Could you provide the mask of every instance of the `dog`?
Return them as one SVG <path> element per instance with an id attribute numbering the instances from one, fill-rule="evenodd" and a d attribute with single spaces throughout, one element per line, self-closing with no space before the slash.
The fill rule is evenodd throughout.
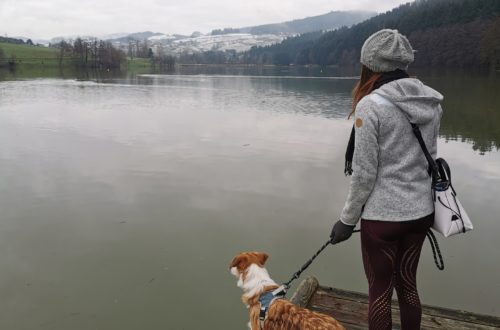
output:
<path id="1" fill-rule="evenodd" d="M 243 290 L 242 300 L 249 310 L 250 321 L 248 325 L 251 330 L 345 330 L 345 328 L 336 320 L 330 316 L 299 307 L 282 298 L 278 298 L 271 301 L 268 308 L 266 316 L 260 319 L 261 305 L 260 300 L 262 296 L 279 288 L 280 286 L 270 278 L 268 271 L 263 267 L 268 258 L 267 254 L 260 252 L 244 252 L 237 255 L 232 261 L 229 267 L 231 274 L 238 278 L 237 286 Z"/>

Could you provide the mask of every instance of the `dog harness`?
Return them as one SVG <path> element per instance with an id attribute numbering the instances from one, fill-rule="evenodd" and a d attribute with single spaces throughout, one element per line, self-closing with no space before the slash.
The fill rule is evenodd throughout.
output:
<path id="1" fill-rule="evenodd" d="M 264 327 L 264 323 L 267 317 L 268 310 L 273 301 L 279 299 L 284 299 L 286 294 L 286 289 L 282 286 L 280 286 L 280 287 L 273 291 L 267 292 L 263 294 L 259 297 L 259 302 L 261 306 L 259 316 L 260 326 L 262 330 Z"/>

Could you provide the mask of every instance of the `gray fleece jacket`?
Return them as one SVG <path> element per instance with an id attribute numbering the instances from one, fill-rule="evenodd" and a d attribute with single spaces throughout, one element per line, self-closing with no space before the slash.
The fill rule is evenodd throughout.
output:
<path id="1" fill-rule="evenodd" d="M 418 125 L 429 152 L 435 159 L 437 150 L 436 145 L 442 111 L 440 103 L 444 98 L 441 94 L 414 78 L 406 78 L 393 81 L 384 85 L 362 99 L 355 108 L 355 149 L 353 157 L 353 170 L 348 197 L 340 217 L 341 222 L 354 226 L 362 218 L 368 220 L 393 221 L 406 221 L 418 219 L 432 213 L 434 209 L 431 192 L 431 182 L 427 170 L 429 166 L 411 127 L 410 121 Z"/>

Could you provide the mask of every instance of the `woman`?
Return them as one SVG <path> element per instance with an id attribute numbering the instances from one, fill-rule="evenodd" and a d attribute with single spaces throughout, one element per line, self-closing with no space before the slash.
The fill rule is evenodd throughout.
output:
<path id="1" fill-rule="evenodd" d="M 431 155 L 436 156 L 436 144 L 442 110 L 440 104 L 443 98 L 438 92 L 426 86 L 417 79 L 409 78 L 406 72 L 407 67 L 414 59 L 414 52 L 408 40 L 396 30 L 384 29 L 370 36 L 365 42 L 361 51 L 362 70 L 360 79 L 353 92 L 353 110 L 351 114 L 355 116 L 355 123 L 346 155 L 346 174 L 352 174 L 349 193 L 339 221 L 333 227 L 331 237 L 333 244 L 349 239 L 357 222 L 361 218 L 361 242 L 364 267 L 369 286 L 369 329 L 392 329 L 391 300 L 394 287 L 397 293 L 403 330 L 420 329 L 421 307 L 416 284 L 416 274 L 421 248 L 428 230 L 433 223 L 434 209 L 431 192 L 431 181 L 427 168 L 427 162 L 410 124 L 414 123 L 418 125 Z"/>

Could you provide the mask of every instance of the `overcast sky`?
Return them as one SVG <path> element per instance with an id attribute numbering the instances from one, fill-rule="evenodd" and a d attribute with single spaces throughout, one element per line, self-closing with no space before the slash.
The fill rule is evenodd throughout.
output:
<path id="1" fill-rule="evenodd" d="M 48 38 L 64 35 L 100 35 L 112 33 L 148 31 L 171 33 L 189 34 L 194 31 L 209 32 L 213 29 L 228 27 L 234 28 L 269 23 L 276 23 L 293 19 L 323 14 L 333 10 L 368 10 L 383 12 L 411 0 L 303 0 L 299 1 L 289 0 L 143 0 L 137 1 L 109 0 L 0 0 L 0 35 L 21 36 L 36 38 Z"/>

